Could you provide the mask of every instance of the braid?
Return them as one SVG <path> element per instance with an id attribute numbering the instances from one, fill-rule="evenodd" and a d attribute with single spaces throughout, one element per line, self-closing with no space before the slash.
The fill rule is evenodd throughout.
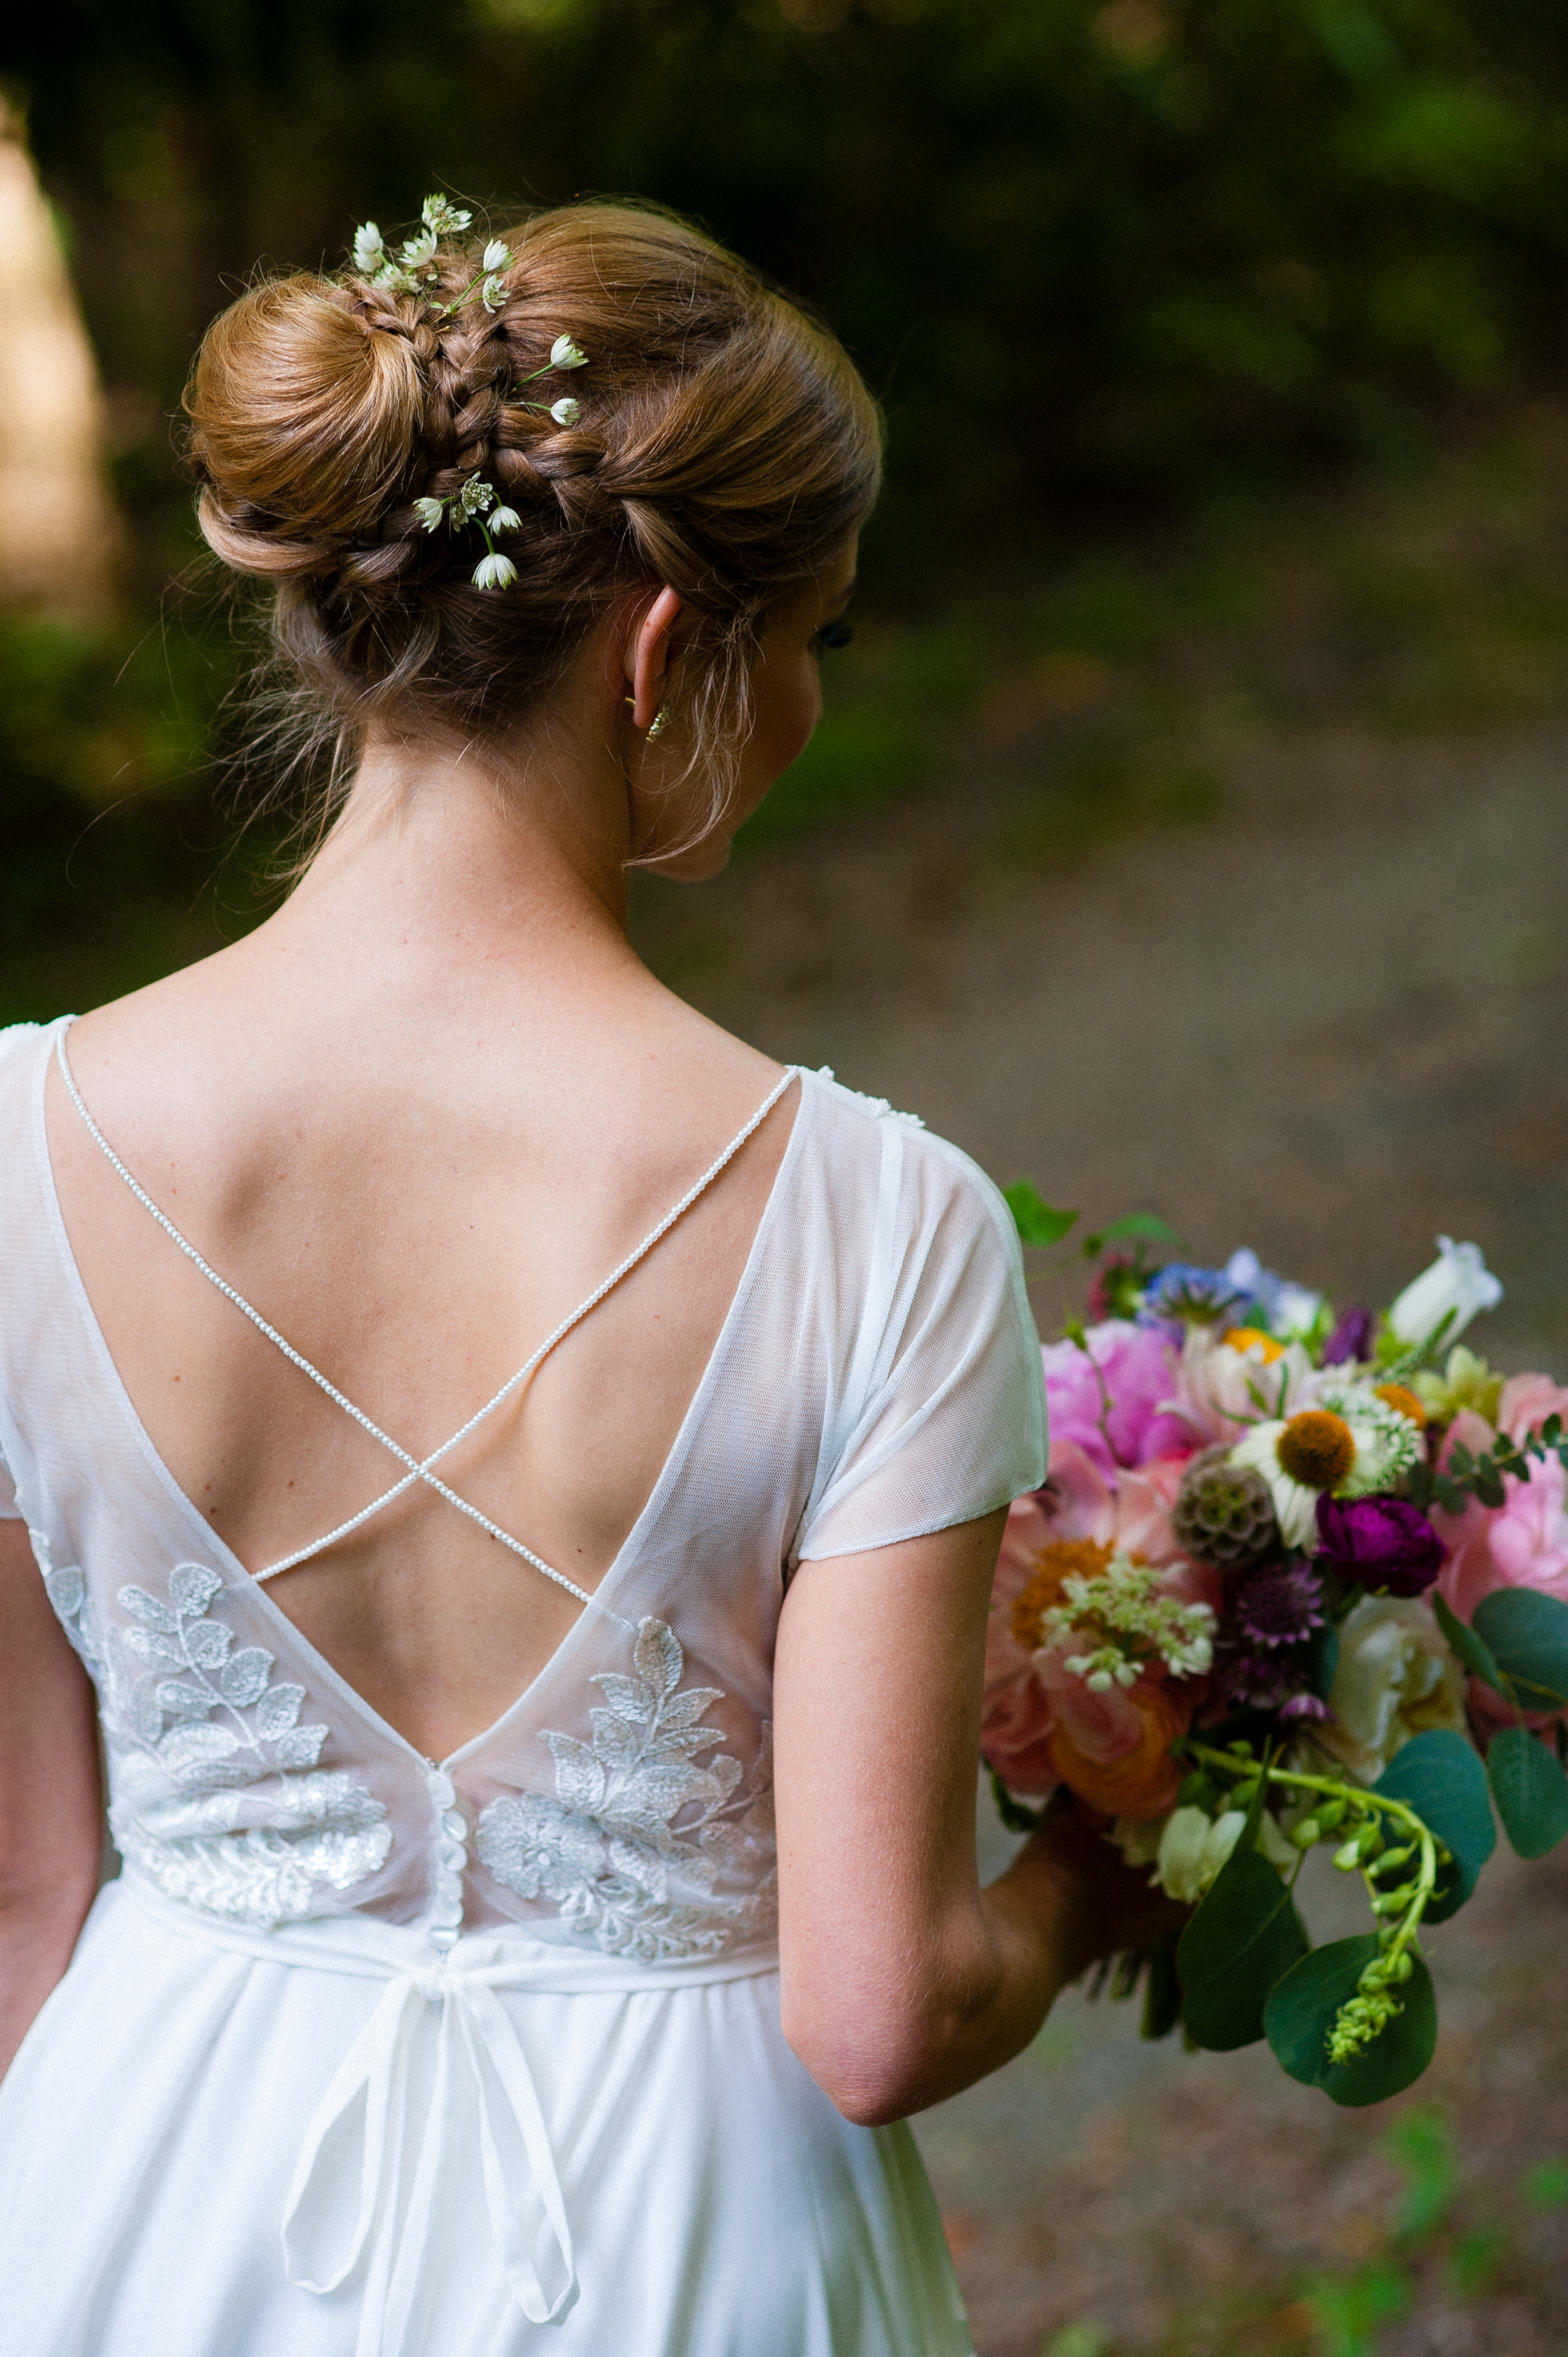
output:
<path id="1" fill-rule="evenodd" d="M 788 587 L 832 565 L 871 506 L 880 465 L 876 414 L 849 361 L 826 332 L 697 231 L 654 210 L 590 203 L 536 215 L 510 233 L 504 268 L 486 272 L 483 241 L 440 232 L 434 260 L 286 278 L 252 287 L 209 328 L 187 394 L 201 530 L 234 569 L 274 585 L 276 640 L 325 726 L 355 734 L 382 712 L 415 726 L 452 726 L 467 735 L 509 725 L 550 691 L 576 646 L 618 599 L 669 583 L 685 602 L 685 634 L 673 711 L 693 753 L 719 770 L 746 733 L 748 666 L 758 617 Z M 477 587 L 479 529 L 457 496 L 478 483 L 513 512 L 502 540 L 510 587 Z M 567 401 L 553 351 L 564 334 L 588 357 Z"/>

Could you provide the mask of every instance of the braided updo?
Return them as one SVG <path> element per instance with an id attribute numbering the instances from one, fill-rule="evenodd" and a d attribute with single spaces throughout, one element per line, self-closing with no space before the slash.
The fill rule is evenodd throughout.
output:
<path id="1" fill-rule="evenodd" d="M 684 640 L 671 694 L 671 734 L 714 773 L 716 801 L 749 725 L 748 675 L 759 625 L 782 594 L 829 567 L 868 515 L 880 479 L 879 417 L 861 378 L 832 335 L 709 238 L 661 210 L 585 202 L 532 215 L 504 232 L 510 250 L 493 313 L 478 296 L 483 238 L 443 240 L 434 283 L 411 295 L 355 274 L 292 275 L 252 286 L 209 328 L 186 397 L 202 533 L 227 565 L 275 585 L 274 637 L 316 729 L 350 758 L 371 723 L 482 736 L 512 726 L 549 692 L 575 647 L 618 599 L 667 583 L 683 598 Z M 477 474 L 519 518 L 502 544 L 519 576 L 504 592 L 474 587 L 477 532 L 425 529 L 414 500 L 447 498 Z M 564 333 L 589 357 L 571 378 L 534 377 Z M 570 391 L 579 414 L 564 425 L 532 397 Z"/>

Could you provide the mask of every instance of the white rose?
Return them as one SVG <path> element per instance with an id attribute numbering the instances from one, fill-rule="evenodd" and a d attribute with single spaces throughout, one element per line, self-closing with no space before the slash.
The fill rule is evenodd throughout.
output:
<path id="1" fill-rule="evenodd" d="M 1374 1783 L 1400 1748 L 1417 1733 L 1436 1729 L 1465 1732 L 1464 1672 L 1445 1643 L 1429 1605 L 1421 1598 L 1369 1598 L 1356 1606 L 1340 1628 L 1340 1655 L 1329 1702 L 1334 1717 L 1313 1728 L 1313 1741 L 1330 1753 L 1362 1783 Z"/>
<path id="2" fill-rule="evenodd" d="M 1454 1341 L 1479 1311 L 1495 1308 L 1504 1295 L 1500 1281 L 1487 1269 L 1480 1248 L 1472 1243 L 1455 1244 L 1450 1237 L 1438 1236 L 1440 1257 L 1399 1294 L 1388 1313 L 1389 1329 L 1397 1340 L 1410 1348 L 1429 1341 L 1447 1317 L 1443 1340 Z"/>

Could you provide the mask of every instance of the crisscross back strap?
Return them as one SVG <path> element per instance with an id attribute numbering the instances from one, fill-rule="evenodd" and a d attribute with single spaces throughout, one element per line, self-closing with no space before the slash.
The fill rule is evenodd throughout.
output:
<path id="1" fill-rule="evenodd" d="M 643 1240 L 545 1339 L 523 1364 L 444 1445 L 421 1460 L 406 1451 L 302 1354 L 205 1260 L 139 1183 L 96 1125 L 78 1089 L 65 1049 L 66 1024 L 56 1037 L 56 1057 L 70 1099 L 96 1145 L 135 1198 L 188 1260 L 278 1350 L 370 1436 L 408 1469 L 403 1478 L 349 1519 L 313 1542 L 257 1571 L 252 1577 L 263 1581 L 300 1564 L 342 1540 L 422 1481 L 502 1544 L 585 1604 L 592 1596 L 447 1486 L 433 1469 L 524 1383 L 553 1349 L 645 1258 L 719 1176 L 760 1125 L 796 1077 L 799 1067 L 790 1066 L 744 1127 Z"/>

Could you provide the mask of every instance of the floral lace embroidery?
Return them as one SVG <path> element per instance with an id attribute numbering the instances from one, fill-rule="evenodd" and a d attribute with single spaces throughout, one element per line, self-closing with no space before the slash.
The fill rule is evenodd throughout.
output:
<path id="1" fill-rule="evenodd" d="M 119 1770 L 110 1830 L 120 1851 L 173 1899 L 262 1928 L 308 1914 L 317 1885 L 346 1890 L 381 1867 L 392 1846 L 385 1807 L 355 1775 L 315 1767 L 328 1728 L 298 1723 L 306 1688 L 273 1679 L 274 1657 L 259 1645 L 234 1649 L 232 1631 L 207 1612 L 224 1585 L 218 1572 L 190 1562 L 170 1573 L 166 1602 L 134 1584 L 117 1591 L 131 1625 L 104 1630 L 79 1566 L 52 1567 L 46 1536 L 34 1531 L 33 1540 L 51 1603 L 98 1687 L 103 1727 Z"/>
<path id="2" fill-rule="evenodd" d="M 677 1692 L 684 1672 L 683 1650 L 665 1622 L 647 1618 L 640 1622 L 632 1655 L 635 1675 L 598 1674 L 606 1703 L 591 1710 L 592 1744 L 551 1730 L 543 1735 L 555 1760 L 556 1797 L 533 1794 L 490 1803 L 478 1820 L 477 1853 L 497 1880 L 524 1898 L 553 1901 L 564 1921 L 607 1952 L 647 1962 L 716 1955 L 738 1937 L 765 1934 L 777 1916 L 769 1728 L 764 1727 L 762 1745 L 748 1782 L 737 1760 L 721 1753 L 701 1767 L 695 1758 L 723 1739 L 719 1730 L 698 1724 L 707 1707 L 725 1698 L 717 1688 Z M 720 1880 L 744 1887 L 720 1891 Z"/>

